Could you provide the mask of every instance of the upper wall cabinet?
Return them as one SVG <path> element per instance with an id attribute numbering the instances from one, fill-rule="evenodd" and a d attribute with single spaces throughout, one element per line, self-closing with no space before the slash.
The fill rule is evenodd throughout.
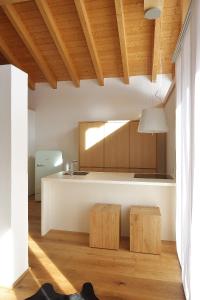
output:
<path id="1" fill-rule="evenodd" d="M 109 122 L 105 123 L 105 148 L 104 167 L 109 168 L 129 168 L 129 122 L 123 121 L 111 121 L 113 122 Z"/>
<path id="2" fill-rule="evenodd" d="M 138 121 L 110 121 L 106 122 L 80 122 L 80 146 L 79 153 L 80 169 L 83 169 L 99 171 L 142 172 L 158 172 L 165 173 L 165 163 L 166 159 L 165 146 L 166 135 L 148 134 L 138 133 Z"/>
<path id="3" fill-rule="evenodd" d="M 80 167 L 103 167 L 104 163 L 104 122 L 81 122 L 79 125 L 79 159 Z"/>
<path id="4" fill-rule="evenodd" d="M 151 169 L 156 169 L 156 163 L 157 165 L 156 158 L 156 147 L 157 149 L 156 142 L 156 134 L 151 135 L 153 134 L 138 133 L 138 121 L 132 121 L 130 124 L 130 167 L 133 168 L 144 169 L 142 168 Z"/>

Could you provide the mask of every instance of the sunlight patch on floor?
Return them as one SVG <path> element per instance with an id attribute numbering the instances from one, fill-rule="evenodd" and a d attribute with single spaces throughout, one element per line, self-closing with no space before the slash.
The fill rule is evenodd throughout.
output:
<path id="1" fill-rule="evenodd" d="M 41 248 L 29 235 L 29 247 L 32 252 L 37 258 L 37 259 L 42 266 L 49 275 L 54 281 L 61 291 L 67 294 L 73 294 L 77 292 L 77 291 L 68 279 L 63 274 Z M 37 277 L 32 270 L 32 275 L 37 284 L 41 285 Z"/>
<path id="2" fill-rule="evenodd" d="M 8 287 L 12 286 L 12 285 L 15 280 L 14 267 L 15 267 L 14 256 L 14 255 L 13 234 L 11 229 L 10 229 L 0 236 L 0 282 L 0 286 Z"/>

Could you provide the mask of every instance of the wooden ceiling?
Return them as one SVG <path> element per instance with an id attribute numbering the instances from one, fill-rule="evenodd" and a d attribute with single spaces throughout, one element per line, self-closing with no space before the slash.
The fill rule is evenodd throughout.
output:
<path id="1" fill-rule="evenodd" d="M 29 74 L 29 86 L 33 89 L 36 82 L 48 82 L 55 89 L 58 81 L 71 80 L 75 86 L 79 86 L 82 79 L 96 79 L 100 85 L 104 85 L 104 78 L 113 77 L 122 77 L 125 83 L 129 83 L 129 76 L 140 75 L 151 75 L 154 81 L 158 73 L 173 73 L 171 59 L 181 27 L 181 0 L 164 0 L 164 6 L 163 13 L 160 19 L 153 21 L 144 19 L 144 0 L 20 0 L 0 0 L 0 64 L 11 63 L 21 68 Z"/>

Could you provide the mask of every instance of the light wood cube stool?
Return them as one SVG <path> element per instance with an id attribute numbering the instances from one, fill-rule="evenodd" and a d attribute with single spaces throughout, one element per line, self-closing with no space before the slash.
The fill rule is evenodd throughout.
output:
<path id="1" fill-rule="evenodd" d="M 156 254 L 160 254 L 161 250 L 161 216 L 159 207 L 150 207 L 136 206 L 132 206 L 130 212 L 130 251 L 143 253 Z"/>
<path id="2" fill-rule="evenodd" d="M 96 203 L 92 208 L 90 212 L 90 247 L 100 248 L 113 249 L 119 249 L 120 231 L 120 213 L 121 207 L 120 205 L 110 204 L 104 204 Z"/>

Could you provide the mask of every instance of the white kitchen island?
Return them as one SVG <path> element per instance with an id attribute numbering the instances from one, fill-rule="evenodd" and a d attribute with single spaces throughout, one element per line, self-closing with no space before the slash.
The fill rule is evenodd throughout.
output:
<path id="1" fill-rule="evenodd" d="M 129 213 L 131 204 L 132 205 L 156 206 L 160 207 L 162 218 L 162 240 L 175 240 L 175 213 L 176 207 L 175 202 L 175 181 L 170 179 L 135 179 L 133 173 L 90 172 L 86 175 L 63 175 L 63 172 L 61 172 L 42 179 L 42 197 L 41 232 L 44 236 L 50 229 L 78 232 L 89 232 L 89 213 L 92 206 L 96 203 L 104 203 L 121 204 L 122 209 L 121 214 L 121 236 L 129 236 Z"/>

